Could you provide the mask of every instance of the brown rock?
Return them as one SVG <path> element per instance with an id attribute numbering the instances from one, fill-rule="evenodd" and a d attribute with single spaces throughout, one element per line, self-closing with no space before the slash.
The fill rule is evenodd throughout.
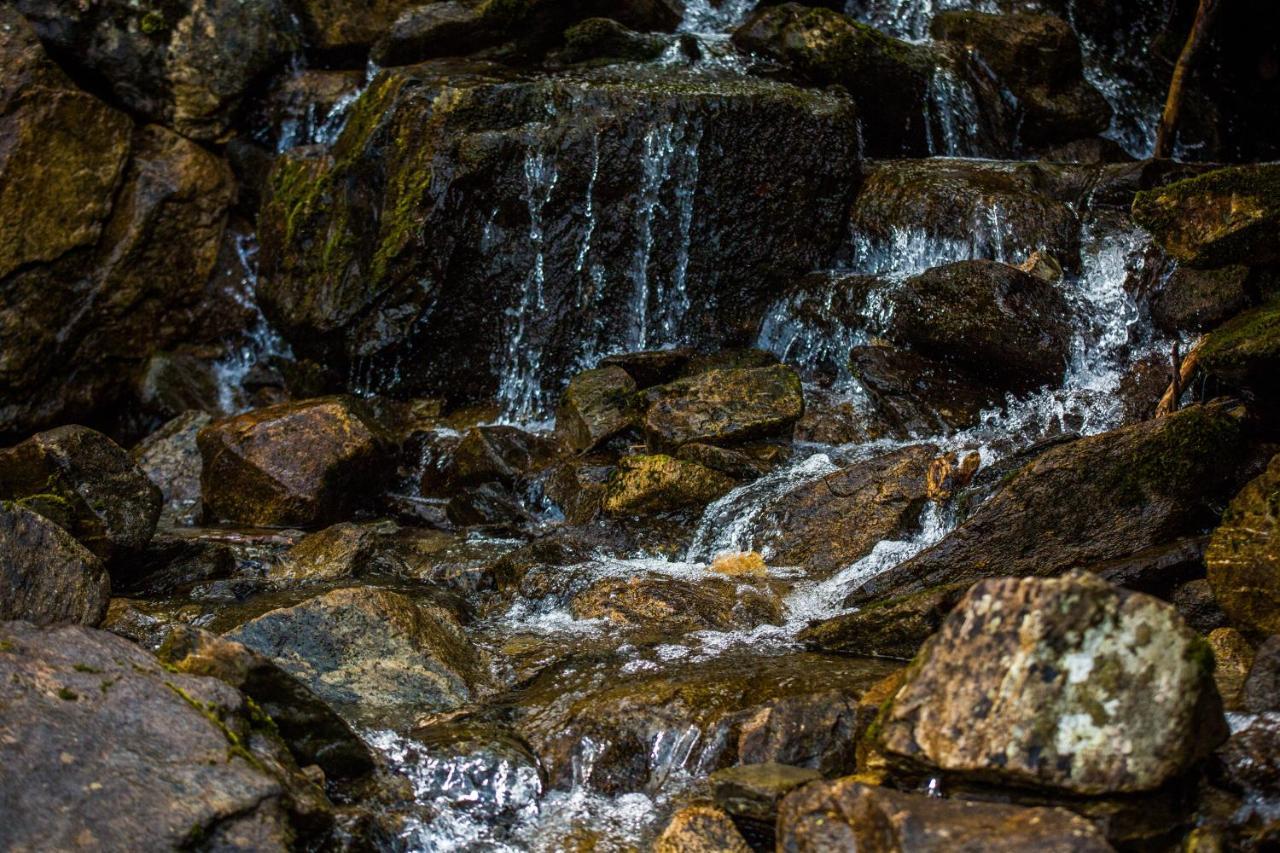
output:
<path id="1" fill-rule="evenodd" d="M 714 806 L 703 804 L 694 804 L 681 809 L 674 814 L 654 845 L 654 853 L 747 853 L 751 850 L 727 814 Z"/>
<path id="2" fill-rule="evenodd" d="M 1254 649 L 1239 631 L 1232 628 L 1219 628 L 1209 633 L 1206 639 L 1214 655 L 1214 680 L 1226 711 L 1237 711 L 1242 709 L 1245 684 L 1254 660 Z"/>
<path id="3" fill-rule="evenodd" d="M 574 377 L 565 391 L 556 414 L 556 432 L 569 448 L 577 452 L 587 451 L 636 423 L 636 383 L 623 367 L 611 366 L 584 372 Z"/>
<path id="4" fill-rule="evenodd" d="M 1242 700 L 1244 709 L 1252 713 L 1280 711 L 1280 634 L 1269 638 L 1258 648 L 1244 685 Z"/>
<path id="5" fill-rule="evenodd" d="M 943 620 L 970 587 L 964 582 L 930 589 L 902 597 L 871 603 L 856 611 L 812 624 L 799 634 L 798 638 L 810 648 L 835 653 L 906 659 L 914 657 L 923 643 L 938 630 Z"/>
<path id="6" fill-rule="evenodd" d="M 22 620 L 41 625 L 60 622 L 76 622 L 93 626 L 99 624 L 106 614 L 110 593 L 110 580 L 97 558 L 55 523 L 16 504 L 0 502 L 0 620 Z"/>
<path id="7" fill-rule="evenodd" d="M 1151 317 L 1160 329 L 1173 333 L 1184 331 L 1203 331 L 1214 327 L 1249 307 L 1251 301 L 1249 284 L 1250 269 L 1240 264 L 1211 270 L 1178 267 L 1151 300 Z"/>
<path id="8" fill-rule="evenodd" d="M 718 444 L 789 434 L 790 428 L 803 415 L 804 403 L 800 379 L 791 367 L 779 365 L 767 368 L 714 370 L 661 386 L 649 392 L 650 405 L 644 417 L 644 428 L 654 446 L 674 448 L 696 441 Z"/>
<path id="9" fill-rule="evenodd" d="M 1280 454 L 1272 459 L 1266 471 L 1247 485 L 1231 503 L 1211 539 L 1205 555 L 1208 577 L 1215 599 L 1232 620 L 1245 630 L 1267 634 L 1280 633 Z"/>
<path id="10" fill-rule="evenodd" d="M 617 471 L 606 487 L 602 505 L 605 512 L 612 515 L 638 515 L 700 508 L 734 488 L 734 481 L 724 475 L 696 463 L 683 461 L 664 455 L 625 456 L 619 462 Z"/>
<path id="11" fill-rule="evenodd" d="M 606 578 L 571 598 L 570 609 L 576 619 L 605 619 L 615 628 L 660 628 L 668 638 L 699 630 L 728 631 L 752 628 L 762 624 L 780 624 L 783 619 L 783 604 L 778 595 L 766 586 L 757 587 L 712 575 L 698 582 L 655 575 L 651 577 Z"/>
<path id="12" fill-rule="evenodd" d="M 130 452 L 139 467 L 160 490 L 163 502 L 160 521 L 169 525 L 195 525 L 202 513 L 200 480 L 202 463 L 196 439 L 198 432 L 213 420 L 207 413 L 193 411 L 175 418 L 147 437 Z"/>
<path id="13" fill-rule="evenodd" d="M 1000 394 L 983 382 L 952 365 L 902 349 L 878 345 L 854 347 L 850 354 L 851 371 L 870 396 L 879 417 L 901 436 L 925 436 L 974 426 L 981 412 L 999 403 Z"/>
<path id="14" fill-rule="evenodd" d="M 821 774 L 813 769 L 773 763 L 741 765 L 718 770 L 709 777 L 716 803 L 727 813 L 735 818 L 771 823 L 776 820 L 779 804 L 788 793 L 804 785 L 821 780 Z"/>

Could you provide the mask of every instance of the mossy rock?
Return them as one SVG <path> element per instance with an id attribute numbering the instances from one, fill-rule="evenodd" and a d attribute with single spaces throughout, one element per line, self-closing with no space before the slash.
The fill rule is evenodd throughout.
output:
<path id="1" fill-rule="evenodd" d="M 1199 364 L 1206 372 L 1230 386 L 1250 392 L 1265 402 L 1273 399 L 1280 386 L 1280 299 L 1274 299 L 1266 304 L 1245 312 L 1228 321 L 1208 335 L 1199 351 Z"/>
<path id="2" fill-rule="evenodd" d="M 732 489 L 736 483 L 729 477 L 698 464 L 659 454 L 653 455 L 627 456 L 620 460 L 617 471 L 606 487 L 602 505 L 605 512 L 612 515 L 639 515 L 701 508 Z"/>

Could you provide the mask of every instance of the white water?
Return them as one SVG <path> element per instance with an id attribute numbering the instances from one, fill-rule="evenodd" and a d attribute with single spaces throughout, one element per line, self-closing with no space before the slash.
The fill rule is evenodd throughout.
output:
<path id="1" fill-rule="evenodd" d="M 235 286 L 229 294 L 236 303 L 248 310 L 252 318 L 251 323 L 238 339 L 230 344 L 226 355 L 212 365 L 218 391 L 220 411 L 234 415 L 249 406 L 242 384 L 254 366 L 274 356 L 292 357 L 289 346 L 263 315 L 257 300 L 258 276 L 256 258 L 258 247 L 253 234 L 237 234 L 233 236 L 239 268 Z"/>

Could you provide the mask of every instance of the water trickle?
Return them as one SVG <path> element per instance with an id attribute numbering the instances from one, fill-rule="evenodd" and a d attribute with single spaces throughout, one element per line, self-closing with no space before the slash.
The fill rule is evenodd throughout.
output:
<path id="1" fill-rule="evenodd" d="M 248 311 L 252 319 L 249 325 L 236 341 L 229 344 L 227 354 L 212 365 L 218 392 L 219 409 L 229 414 L 244 410 L 249 404 L 242 384 L 254 366 L 274 356 L 291 357 L 292 353 L 288 345 L 268 321 L 258 305 L 257 297 L 258 275 L 256 258 L 258 247 L 254 234 L 234 234 L 233 239 L 240 273 L 230 294 L 233 300 Z"/>
<path id="2" fill-rule="evenodd" d="M 721 33 L 737 27 L 757 5 L 758 0 L 723 0 L 717 3 L 710 0 L 688 0 L 684 5 L 684 15 L 677 31 L 685 33 Z"/>
<path id="3" fill-rule="evenodd" d="M 925 122 L 928 152 L 935 156 L 973 156 L 982 154 L 980 141 L 979 106 L 972 87 L 951 68 L 942 66 L 935 69 L 930 78 L 925 104 Z"/>

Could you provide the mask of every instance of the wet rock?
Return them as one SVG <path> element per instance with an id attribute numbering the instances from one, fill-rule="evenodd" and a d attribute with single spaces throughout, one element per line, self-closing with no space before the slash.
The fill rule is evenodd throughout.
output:
<path id="1" fill-rule="evenodd" d="M 112 591 L 117 595 L 159 597 L 189 592 L 198 584 L 229 578 L 248 563 L 234 545 L 218 540 L 216 536 L 203 537 L 192 528 L 161 528 L 141 554 L 129 560 L 127 565 L 116 565 Z"/>
<path id="2" fill-rule="evenodd" d="M 837 445 L 870 441 L 885 437 L 895 429 L 876 413 L 867 411 L 868 407 L 849 399 L 848 395 L 839 391 L 810 387 L 805 390 L 805 413 L 794 427 L 792 436 L 794 443 L 809 442 L 818 444 Z"/>
<path id="3" fill-rule="evenodd" d="M 993 14 L 956 10 L 940 11 L 931 22 L 931 35 L 936 39 L 955 43 L 967 50 L 975 72 L 995 75 L 1005 97 L 1012 96 L 1010 124 L 1016 125 L 1018 141 L 1027 147 L 1055 143 L 1065 139 L 1095 136 L 1107 129 L 1112 111 L 1103 96 L 1084 79 L 1079 41 L 1068 22 L 1056 16 L 1039 14 Z M 987 105 L 988 111 L 1008 106 L 1002 102 Z"/>
<path id="4" fill-rule="evenodd" d="M 562 398 L 556 416 L 556 432 L 570 449 L 579 452 L 590 450 L 607 439 L 636 424 L 636 383 L 622 367 L 610 366 L 582 373 L 572 379 Z"/>
<path id="5" fill-rule="evenodd" d="M 1265 634 L 1280 633 L 1280 455 L 1272 459 L 1265 472 L 1247 484 L 1230 504 L 1219 527 L 1215 530 L 1205 554 L 1207 576 L 1216 600 L 1234 623 L 1245 630 Z"/>
<path id="6" fill-rule="evenodd" d="M 893 312 L 887 335 L 929 357 L 953 363 L 1007 391 L 1026 392 L 1042 385 L 1058 383 L 1065 371 L 1071 338 L 1068 307 L 1060 291 L 1054 285 L 1008 265 L 974 259 L 937 267 L 906 281 L 892 294 Z"/>
<path id="7" fill-rule="evenodd" d="M 523 482 L 552 463 L 562 447 L 552 437 L 509 426 L 488 425 L 469 428 L 452 448 L 441 466 L 442 482 L 440 487 L 446 494 L 461 487 L 491 482 L 512 486 Z"/>
<path id="8" fill-rule="evenodd" d="M 343 522 L 308 535 L 295 544 L 279 562 L 270 567 L 267 578 L 280 585 L 300 585 L 345 580 L 364 575 L 394 574 L 399 567 L 398 561 L 386 546 L 388 538 L 396 532 L 396 526 L 386 521 L 367 523 Z"/>
<path id="9" fill-rule="evenodd" d="M 751 480 L 762 475 L 785 459 L 785 453 L 775 445 L 763 445 L 752 448 L 737 449 L 725 448 L 703 443 L 690 443 L 680 447 L 676 454 L 677 459 L 696 463 L 740 481 Z"/>
<path id="10" fill-rule="evenodd" d="M 1161 329 L 1171 333 L 1182 331 L 1203 331 L 1214 327 L 1249 307 L 1251 300 L 1249 284 L 1250 268 L 1238 265 L 1207 270 L 1179 266 L 1151 299 L 1150 308 L 1153 322 Z"/>
<path id="11" fill-rule="evenodd" d="M 1151 597 L 1121 590 L 1082 571 L 1054 579 L 997 579 L 977 583 L 915 659 L 902 686 L 876 723 L 875 741 L 894 765 L 963 778 L 1040 787 L 1085 795 L 1151 791 L 1183 773 L 1226 736 L 1220 702 L 1212 681 L 1212 653 L 1172 607 Z"/>
<path id="12" fill-rule="evenodd" d="M 389 31 L 399 15 L 407 9 L 417 5 L 416 0 L 377 0 L 354 7 L 339 0 L 304 0 L 294 5 L 301 19 L 302 32 L 309 50 L 341 59 L 349 57 L 359 63 L 369 48 Z"/>
<path id="13" fill-rule="evenodd" d="M 879 416 L 902 436 L 933 435 L 966 428 L 975 424 L 981 412 L 999 402 L 1000 394 L 981 380 L 950 364 L 889 346 L 858 346 L 849 355 L 852 372 L 869 395 Z"/>
<path id="14" fill-rule="evenodd" d="M 890 669 L 884 664 L 802 653 L 778 657 L 727 655 L 696 663 L 666 665 L 665 671 L 629 670 L 619 660 L 578 658 L 550 667 L 519 692 L 497 702 L 489 713 L 505 711 L 542 760 L 552 787 L 568 787 L 585 744 L 596 754 L 586 784 L 610 792 L 637 791 L 681 768 L 697 775 L 730 765 L 774 762 L 814 768 L 826 773 L 852 770 L 852 734 L 859 722 L 857 696 Z"/>
<path id="15" fill-rule="evenodd" d="M 1199 351 L 1199 366 L 1209 375 L 1224 382 L 1230 388 L 1240 389 L 1265 402 L 1275 399 L 1280 373 L 1280 299 L 1275 299 L 1263 305 L 1245 312 L 1226 322 L 1208 335 Z"/>
<path id="16" fill-rule="evenodd" d="M 821 780 L 822 776 L 815 769 L 773 763 L 743 765 L 718 770 L 709 777 L 716 803 L 727 813 L 738 820 L 747 820 L 762 823 L 775 823 L 780 802 L 790 792 L 812 782 Z"/>
<path id="17" fill-rule="evenodd" d="M 619 462 L 617 471 L 605 488 L 602 505 L 604 512 L 613 515 L 643 515 L 702 507 L 731 490 L 735 484 L 729 477 L 693 462 L 684 461 L 665 455 L 624 456 Z"/>
<path id="18" fill-rule="evenodd" d="M 672 348 L 674 349 L 647 350 L 611 355 L 601 360 L 599 364 L 601 368 L 614 366 L 621 367 L 631 376 L 640 390 L 671 381 L 681 375 L 693 356 L 692 351 L 686 348 Z"/>
<path id="19" fill-rule="evenodd" d="M 1254 649 L 1239 631 L 1231 628 L 1219 628 L 1209 633 L 1206 640 L 1214 655 L 1214 680 L 1225 710 L 1236 711 L 1242 708 L 1244 686 L 1254 660 Z"/>
<path id="20" fill-rule="evenodd" d="M 470 700 L 486 681 L 481 656 L 465 636 L 455 617 L 439 606 L 418 603 L 398 593 L 372 588 L 339 589 L 307 600 L 295 606 L 270 611 L 237 628 L 226 636 L 273 660 L 350 721 L 387 727 L 390 718 L 451 710 Z"/>
<path id="21" fill-rule="evenodd" d="M 100 433 L 82 426 L 67 426 L 41 433 L 0 452 L 0 499 L 17 500 L 63 526 L 86 547 L 104 560 L 121 558 L 142 550 L 154 534 L 161 507 L 161 493 L 121 447 Z"/>
<path id="22" fill-rule="evenodd" d="M 1073 567 L 1088 566 L 1137 553 L 1202 529 L 1217 514 L 1214 505 L 1233 489 L 1242 460 L 1241 430 L 1234 415 L 1221 407 L 1197 407 L 1161 418 L 1053 447 L 1013 474 L 998 492 L 975 510 L 959 528 L 912 559 L 864 583 L 852 595 L 851 602 L 904 594 L 944 584 L 995 576 L 1053 576 Z"/>
<path id="23" fill-rule="evenodd" d="M 99 560 L 59 526 L 43 516 L 12 503 L 0 502 L 0 620 L 23 620 L 41 625 L 59 622 L 75 622 L 92 626 L 100 623 L 105 616 L 110 595 L 110 581 Z"/>
<path id="24" fill-rule="evenodd" d="M 219 390 L 213 368 L 209 360 L 188 352 L 160 352 L 151 356 L 143 367 L 135 383 L 134 396 L 146 413 L 170 421 L 188 411 L 220 412 Z"/>
<path id="25" fill-rule="evenodd" d="M 1280 636 L 1272 636 L 1262 643 L 1254 657 L 1244 685 L 1242 700 L 1244 710 L 1253 713 L 1260 713 L 1270 711 L 1280 711 Z"/>
<path id="26" fill-rule="evenodd" d="M 652 445 L 663 448 L 676 448 L 690 442 L 721 444 L 788 434 L 805 409 L 800 379 L 793 369 L 783 364 L 767 368 L 712 370 L 653 389 L 648 392 L 649 405 L 642 423 Z"/>
<path id="27" fill-rule="evenodd" d="M 728 815 L 720 809 L 708 804 L 693 804 L 680 809 L 673 815 L 654 845 L 654 853 L 748 853 L 752 849 L 746 842 Z"/>
<path id="28" fill-rule="evenodd" d="M 781 624 L 784 610 L 780 597 L 766 585 L 755 586 L 713 576 L 697 581 L 653 576 L 649 577 L 607 578 L 594 584 L 571 599 L 570 610 L 576 619 L 607 619 L 612 629 L 661 629 L 663 640 L 699 630 L 728 631 L 753 628 L 762 624 Z"/>
<path id="29" fill-rule="evenodd" d="M 130 109 L 196 140 L 211 141 L 224 138 L 243 94 L 256 79 L 283 62 L 297 42 L 287 6 L 276 0 L 246 6 L 233 0 L 199 0 L 160 7 L 136 5 L 125 0 L 105 0 L 85 9 L 72 8 L 56 0 L 21 0 L 15 5 L 31 22 L 41 40 L 74 65 L 81 74 L 108 87 L 113 97 Z"/>
<path id="30" fill-rule="evenodd" d="M 1216 601 L 1211 587 L 1207 579 L 1200 578 L 1177 586 L 1170 597 L 1171 602 L 1191 627 L 1201 633 L 1206 635 L 1216 629 L 1227 626 L 1229 620 Z"/>
<path id="31" fill-rule="evenodd" d="M 600 512 L 609 479 L 614 475 L 615 467 L 611 460 L 603 458 L 572 459 L 561 463 L 552 470 L 546 480 L 544 486 L 546 496 L 560 508 L 569 524 L 587 524 Z"/>
<path id="32" fill-rule="evenodd" d="M 927 499 L 925 476 L 937 449 L 928 445 L 915 445 L 853 464 L 829 476 L 806 483 L 780 497 L 759 515 L 753 527 L 757 532 L 752 546 L 764 553 L 773 565 L 803 566 L 808 577 L 828 577 L 866 555 L 880 540 L 900 538 L 915 526 Z"/>
<path id="33" fill-rule="evenodd" d="M 108 849 L 175 848 L 198 843 L 212 849 L 284 850 L 313 841 L 328 826 L 330 806 L 319 789 L 302 779 L 267 724 L 239 692 L 218 680 L 165 671 L 156 659 L 123 638 L 81 627 L 41 629 L 19 622 L 0 624 L 0 731 L 8 733 L 0 742 L 6 772 L 0 778 L 0 795 L 9 813 L 24 816 L 0 824 L 0 844 L 9 849 L 72 848 L 88 844 Z"/>
<path id="34" fill-rule="evenodd" d="M 445 397 L 450 405 L 494 399 L 504 376 L 510 405 L 545 409 L 587 353 L 687 337 L 711 347 L 748 335 L 757 304 L 770 296 L 775 283 L 816 265 L 839 241 L 854 159 L 854 114 L 847 99 L 767 81 L 740 79 L 728 84 L 677 70 L 613 68 L 560 77 L 523 78 L 499 66 L 440 62 L 383 71 L 356 103 L 333 157 L 310 150 L 293 151 L 278 164 L 260 221 L 263 308 L 298 353 L 378 391 Z M 526 305 L 539 256 L 544 312 Z M 673 281 L 682 274 L 684 299 L 658 293 L 657 281 Z M 637 258 L 635 267 L 616 269 L 619 257 Z M 376 200 L 359 187 L 379 186 Z M 590 192 L 592 217 L 582 216 Z M 656 127 L 663 140 L 645 138 Z"/>
<path id="35" fill-rule="evenodd" d="M 914 657 L 923 642 L 935 633 L 970 586 L 966 582 L 931 589 L 901 597 L 872 603 L 857 611 L 812 624 L 797 636 L 810 648 L 834 653 L 908 659 Z"/>
<path id="36" fill-rule="evenodd" d="M 382 454 L 382 442 L 365 411 L 356 401 L 345 397 L 329 397 L 267 407 L 213 423 L 199 432 L 198 441 L 203 461 L 202 488 L 207 516 L 248 525 L 315 525 L 337 520 L 354 509 L 376 487 Z"/>
<path id="37" fill-rule="evenodd" d="M 760 9 L 733 33 L 734 44 L 745 52 L 763 55 L 789 65 L 806 80 L 821 86 L 837 84 L 852 92 L 863 120 L 868 153 L 881 156 L 927 153 L 928 130 L 923 117 L 926 92 L 933 69 L 940 58 L 930 47 L 899 41 L 835 11 L 790 3 Z"/>
<path id="38" fill-rule="evenodd" d="M 267 658 L 238 643 L 195 627 L 181 626 L 169 634 L 159 652 L 159 658 L 179 673 L 216 678 L 243 693 L 268 715 L 300 766 L 318 765 L 329 779 L 348 780 L 368 774 L 374 767 L 374 760 L 368 749 L 347 724 L 313 693 Z"/>
<path id="39" fill-rule="evenodd" d="M 213 420 L 207 413 L 192 411 L 173 419 L 139 443 L 130 454 L 137 465 L 159 489 L 163 502 L 160 519 L 164 525 L 195 525 L 202 514 L 200 481 L 202 468 L 202 462 L 196 440 L 197 433 Z"/>
<path id="40" fill-rule="evenodd" d="M 1179 261 L 1194 267 L 1213 268 L 1236 264 L 1255 265 L 1280 262 L 1280 164 L 1256 164 L 1223 168 L 1139 193 L 1133 202 L 1133 216 L 1136 222 L 1149 231 L 1164 250 Z"/>
<path id="41" fill-rule="evenodd" d="M 1218 750 L 1216 774 L 1223 784 L 1241 792 L 1274 796 L 1280 789 L 1280 713 L 1269 712 L 1253 715 L 1241 715 L 1229 740 Z"/>
<path id="42" fill-rule="evenodd" d="M 1172 373 L 1170 354 L 1159 353 L 1138 360 L 1130 367 L 1122 378 L 1117 392 L 1122 400 L 1124 412 L 1124 424 L 1151 419 L 1171 381 Z"/>
<path id="43" fill-rule="evenodd" d="M 608 18 L 589 18 L 567 29 L 564 34 L 565 46 L 555 54 L 556 61 L 560 63 L 646 61 L 658 58 L 674 43 L 673 39 L 647 33 L 638 33 Z"/>
<path id="44" fill-rule="evenodd" d="M 271 152 L 281 151 L 317 140 L 332 141 L 345 117 L 345 110 L 359 93 L 365 82 L 365 70 L 336 70 L 301 68 L 289 73 L 277 82 L 266 101 L 257 106 L 251 123 L 255 129 L 255 139 L 269 148 Z"/>
<path id="45" fill-rule="evenodd" d="M 784 799 L 778 823 L 778 850 L 788 853 L 816 853 L 823 850 L 844 849 L 881 853 L 969 850 L 1072 853 L 1107 853 L 1113 849 L 1089 821 L 1061 808 L 1028 808 L 1012 805 L 945 800 L 865 785 L 851 778 L 807 786 Z"/>
<path id="46" fill-rule="evenodd" d="M 498 483 L 483 483 L 479 485 L 464 488 L 449 499 L 446 505 L 446 514 L 449 521 L 458 527 L 475 526 L 486 526 L 513 532 L 525 525 L 533 523 L 533 518 L 521 501 L 510 489 Z"/>

